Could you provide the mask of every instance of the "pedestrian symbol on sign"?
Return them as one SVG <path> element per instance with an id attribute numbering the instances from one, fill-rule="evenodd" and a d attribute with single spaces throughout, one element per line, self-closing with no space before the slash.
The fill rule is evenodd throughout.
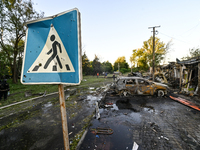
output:
<path id="1" fill-rule="evenodd" d="M 62 65 L 59 58 L 57 54 L 57 45 L 59 47 L 60 51 L 60 53 L 62 53 L 62 49 L 61 48 L 60 43 L 56 42 L 58 41 L 54 41 L 55 39 L 55 35 L 51 35 L 51 37 L 50 38 L 53 43 L 52 45 L 52 49 L 49 49 L 51 50 L 47 53 L 48 55 L 52 52 L 53 53 L 51 57 L 49 58 L 44 67 L 44 69 L 46 69 L 51 61 L 56 57 L 58 63 L 61 69 L 62 69 Z"/>
<path id="2" fill-rule="evenodd" d="M 51 73 L 58 72 L 75 72 L 74 68 L 69 57 L 65 48 L 61 40 L 54 27 L 52 25 L 51 28 L 49 32 L 46 43 L 43 49 L 36 60 L 35 61 L 30 68 L 29 67 L 28 73 L 38 73 L 47 72 Z"/>

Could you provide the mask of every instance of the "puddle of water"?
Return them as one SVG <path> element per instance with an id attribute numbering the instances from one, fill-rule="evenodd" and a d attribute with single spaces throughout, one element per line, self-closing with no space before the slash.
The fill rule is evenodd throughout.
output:
<path id="1" fill-rule="evenodd" d="M 66 95 L 65 98 L 66 101 L 70 96 L 71 95 Z"/>
<path id="2" fill-rule="evenodd" d="M 118 106 L 115 104 L 111 105 L 114 107 L 112 108 L 110 109 L 112 110 L 119 110 Z"/>
<path id="3" fill-rule="evenodd" d="M 99 113 L 101 114 L 104 110 L 102 107 L 100 110 L 99 108 Z"/>
<path id="4" fill-rule="evenodd" d="M 87 100 L 96 101 L 97 101 L 101 100 L 102 96 L 98 96 L 88 95 L 87 98 Z"/>
<path id="5" fill-rule="evenodd" d="M 102 96 L 98 96 L 88 95 L 87 98 L 87 100 L 93 101 L 97 101 L 101 100 Z"/>
<path id="6" fill-rule="evenodd" d="M 142 109 L 146 112 L 157 114 L 158 114 L 158 111 L 153 108 L 155 107 L 149 106 L 143 105 L 145 106 L 140 106 L 144 108 Z"/>
<path id="7" fill-rule="evenodd" d="M 44 104 L 42 108 L 42 109 L 44 112 L 45 114 L 51 107 L 52 106 L 54 105 L 50 102 L 47 102 L 49 103 Z"/>
<path id="8" fill-rule="evenodd" d="M 120 108 L 121 110 L 126 109 L 131 110 L 135 112 L 139 112 L 139 110 L 138 109 L 133 107 L 131 103 L 130 103 L 128 99 L 128 101 L 124 101 L 118 100 L 116 103 L 116 104 L 119 110 Z"/>
<path id="9" fill-rule="evenodd" d="M 47 108 L 52 106 L 52 104 L 53 103 L 49 102 L 45 104 L 44 103 L 44 107 L 46 107 Z"/>
<path id="10" fill-rule="evenodd" d="M 128 126 L 121 124 L 116 124 L 116 120 L 115 120 L 112 118 L 105 118 L 105 120 L 93 120 L 92 123 L 92 127 L 91 125 L 90 129 L 98 128 L 96 127 L 111 129 L 113 130 L 113 134 L 109 135 L 99 134 L 95 135 L 91 132 L 88 132 L 83 142 L 80 147 L 80 149 L 121 149 L 126 149 L 130 150 L 131 149 L 133 145 L 132 140 L 132 132 Z M 104 121 L 108 123 L 103 123 Z"/>
<path id="11" fill-rule="evenodd" d="M 139 113 L 133 113 L 135 112 L 129 114 L 134 122 L 136 123 L 140 123 L 141 121 L 141 114 Z"/>
<path id="12" fill-rule="evenodd" d="M 88 101 L 90 105 L 94 105 L 96 102 L 101 100 L 102 98 L 101 94 L 100 96 L 87 95 L 86 101 L 87 100 Z"/>

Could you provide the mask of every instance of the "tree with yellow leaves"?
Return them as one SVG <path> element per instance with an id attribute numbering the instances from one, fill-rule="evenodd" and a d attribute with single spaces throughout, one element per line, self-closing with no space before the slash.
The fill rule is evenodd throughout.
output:
<path id="1" fill-rule="evenodd" d="M 148 69 L 149 66 L 152 66 L 153 60 L 153 37 L 151 36 L 149 40 L 143 42 L 143 44 L 142 48 L 134 49 L 133 52 L 132 57 L 131 55 L 130 60 L 134 66 L 136 65 L 138 67 L 142 69 Z M 169 51 L 171 45 L 171 41 L 166 44 L 158 39 L 160 38 L 155 37 L 155 66 L 156 66 L 161 63 L 161 62 L 165 57 L 166 55 Z"/>
<path id="2" fill-rule="evenodd" d="M 126 61 L 125 56 L 121 56 L 123 57 L 117 57 L 119 58 L 115 61 L 114 65 L 114 69 L 115 71 L 118 70 L 118 63 L 119 65 L 121 70 L 123 68 L 128 69 L 129 67 L 128 63 Z"/>

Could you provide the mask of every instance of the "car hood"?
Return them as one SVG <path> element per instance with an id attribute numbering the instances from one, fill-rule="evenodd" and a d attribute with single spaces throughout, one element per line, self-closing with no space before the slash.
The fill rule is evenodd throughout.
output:
<path id="1" fill-rule="evenodd" d="M 156 82 L 152 82 L 156 85 L 162 86 L 168 88 L 169 88 L 168 85 Z"/>

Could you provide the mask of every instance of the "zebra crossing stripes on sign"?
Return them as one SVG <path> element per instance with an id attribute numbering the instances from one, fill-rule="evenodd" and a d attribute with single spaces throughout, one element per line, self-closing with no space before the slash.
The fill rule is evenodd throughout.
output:
<path id="1" fill-rule="evenodd" d="M 76 84 L 80 84 L 82 70 L 81 61 L 81 54 L 80 29 L 80 14 L 77 8 L 58 14 L 54 16 L 28 22 L 27 25 L 28 29 L 27 29 L 25 46 L 24 51 L 24 57 L 21 76 L 21 82 L 24 84 L 69 84 L 71 85 Z"/>

